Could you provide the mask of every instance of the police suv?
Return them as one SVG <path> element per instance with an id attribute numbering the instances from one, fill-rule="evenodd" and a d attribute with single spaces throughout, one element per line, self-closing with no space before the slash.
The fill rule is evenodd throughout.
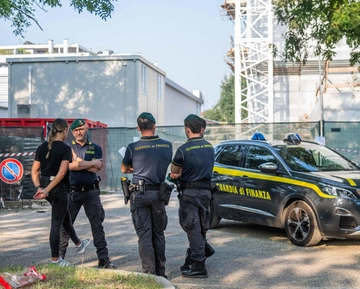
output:
<path id="1" fill-rule="evenodd" d="M 210 229 L 218 226 L 221 218 L 280 228 L 284 228 L 288 237 L 293 244 L 300 246 L 313 246 L 326 239 L 360 235 L 360 169 L 357 165 L 331 149 L 327 147 L 314 142 L 302 141 L 298 134 L 287 134 L 283 141 L 277 141 L 267 142 L 263 134 L 257 132 L 251 140 L 227 141 L 215 146 L 215 162 L 212 184 L 219 189 L 214 193 L 210 210 L 211 220 Z"/>

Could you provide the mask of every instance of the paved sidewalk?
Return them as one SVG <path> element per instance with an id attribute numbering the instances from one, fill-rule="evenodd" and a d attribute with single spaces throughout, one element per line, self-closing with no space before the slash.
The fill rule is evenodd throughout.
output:
<path id="1" fill-rule="evenodd" d="M 174 193 L 167 209 L 169 220 L 166 232 L 166 255 L 167 259 L 166 270 L 171 285 L 178 289 L 198 289 L 202 288 L 221 289 L 249 288 L 254 289 L 269 288 L 274 289 L 327 288 L 360 288 L 360 263 L 359 238 L 350 240 L 334 240 L 323 242 L 319 246 L 308 248 L 293 246 L 286 237 L 284 230 L 269 228 L 241 223 L 222 220 L 219 228 L 208 232 L 208 240 L 217 252 L 206 261 L 209 275 L 208 279 L 188 279 L 182 277 L 179 268 L 183 264 L 185 252 L 188 245 L 186 235 L 181 228 L 178 221 L 178 201 Z M 48 240 L 50 224 L 50 207 L 41 207 L 37 210 L 27 209 L 17 211 L 0 209 L 0 268 L 12 265 L 26 266 L 49 262 L 50 250 Z M 106 213 L 106 218 L 104 224 L 110 257 L 119 270 L 124 270 L 128 272 L 142 272 L 137 245 L 137 239 L 130 216 L 129 204 L 125 206 L 122 194 L 117 193 L 101 196 Z M 95 249 L 92 243 L 83 255 L 77 255 L 74 245 L 70 245 L 66 259 L 75 265 L 94 267 L 98 264 Z M 80 238 L 92 237 L 88 221 L 82 209 L 74 225 Z"/>

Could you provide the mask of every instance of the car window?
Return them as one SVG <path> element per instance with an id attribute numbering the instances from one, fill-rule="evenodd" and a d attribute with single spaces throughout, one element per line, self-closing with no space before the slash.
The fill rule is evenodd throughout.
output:
<path id="1" fill-rule="evenodd" d="M 311 144 L 304 144 L 304 143 L 300 146 L 284 146 L 280 149 L 276 148 L 285 161 L 289 166 L 293 170 L 304 172 L 327 171 L 357 170 L 356 166 L 344 158 L 340 155 L 324 146 Z"/>
<path id="2" fill-rule="evenodd" d="M 234 144 L 232 145 L 228 145 L 224 147 L 224 148 L 216 158 L 216 162 L 225 165 L 240 167 L 239 166 L 243 153 L 244 147 L 238 144 Z"/>
<path id="3" fill-rule="evenodd" d="M 246 168 L 252 169 L 259 170 L 259 166 L 264 163 L 271 162 L 277 164 L 277 160 L 271 151 L 263 147 L 257 146 L 250 146 L 248 150 L 248 152 L 246 156 L 245 167 Z"/>
<path id="4" fill-rule="evenodd" d="M 223 146 L 222 145 L 218 145 L 214 147 L 214 151 L 215 157 L 216 159 L 216 157 L 223 148 Z"/>

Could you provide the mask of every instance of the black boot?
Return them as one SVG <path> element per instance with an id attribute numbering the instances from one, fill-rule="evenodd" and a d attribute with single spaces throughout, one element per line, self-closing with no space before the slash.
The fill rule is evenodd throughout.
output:
<path id="1" fill-rule="evenodd" d="M 193 262 L 191 258 L 191 252 L 190 248 L 188 248 L 186 254 L 185 262 L 180 268 L 181 272 L 183 272 L 191 269 L 191 265 Z"/>
<path id="2" fill-rule="evenodd" d="M 205 257 L 207 258 L 212 256 L 215 252 L 214 248 L 207 242 L 207 241 L 206 239 L 205 246 Z"/>
<path id="3" fill-rule="evenodd" d="M 98 264 L 98 268 L 105 269 L 116 269 L 115 265 L 113 264 L 109 258 L 105 258 L 103 259 L 99 259 Z"/>
<path id="4" fill-rule="evenodd" d="M 190 270 L 182 272 L 182 276 L 188 278 L 208 278 L 207 271 L 205 264 L 205 261 L 194 261 L 192 265 Z"/>

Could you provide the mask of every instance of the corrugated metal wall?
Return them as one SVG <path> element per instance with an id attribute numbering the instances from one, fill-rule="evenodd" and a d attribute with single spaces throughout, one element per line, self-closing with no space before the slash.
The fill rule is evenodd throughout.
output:
<path id="1" fill-rule="evenodd" d="M 7 107 L 8 105 L 8 68 L 6 67 L 0 67 L 0 106 L 4 106 Z"/>

